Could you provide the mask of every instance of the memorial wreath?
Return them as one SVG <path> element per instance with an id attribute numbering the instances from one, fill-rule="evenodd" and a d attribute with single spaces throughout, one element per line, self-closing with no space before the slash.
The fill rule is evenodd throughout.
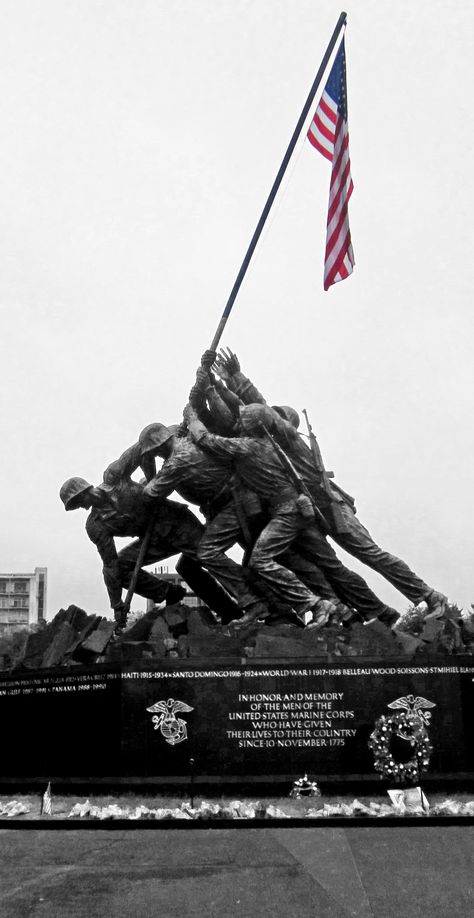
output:
<path id="1" fill-rule="evenodd" d="M 407 711 L 395 714 L 383 715 L 376 720 L 375 727 L 369 739 L 369 746 L 372 750 L 374 757 L 374 768 L 384 777 L 390 778 L 397 782 L 411 781 L 417 782 L 420 776 L 428 767 L 432 750 L 427 730 L 418 716 Z M 413 749 L 413 756 L 405 762 L 396 761 L 391 751 L 391 740 L 396 736 L 407 741 Z"/>
<path id="2" fill-rule="evenodd" d="M 315 797 L 321 796 L 321 792 L 316 781 L 309 780 L 306 772 L 303 777 L 296 780 L 295 781 L 289 794 L 290 798 L 298 799 L 302 797 L 302 796 Z"/>

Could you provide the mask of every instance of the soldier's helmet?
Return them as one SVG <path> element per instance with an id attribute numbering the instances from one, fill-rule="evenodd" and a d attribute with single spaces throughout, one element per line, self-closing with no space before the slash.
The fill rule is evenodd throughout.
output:
<path id="1" fill-rule="evenodd" d="M 257 403 L 248 405 L 241 406 L 239 410 L 239 414 L 241 425 L 244 431 L 251 433 L 258 431 L 262 424 L 269 430 L 272 423 L 272 416 L 271 409 L 266 405 Z"/>
<path id="2" fill-rule="evenodd" d="M 152 423 L 145 427 L 140 434 L 139 439 L 139 443 L 141 448 L 142 454 L 159 448 L 174 435 L 174 429 L 166 426 L 160 423 Z"/>
<path id="3" fill-rule="evenodd" d="M 282 418 L 292 424 L 292 426 L 298 429 L 300 422 L 300 418 L 297 411 L 293 407 L 282 405 L 283 406 L 272 405 L 273 410 L 277 412 Z"/>
<path id="4" fill-rule="evenodd" d="M 94 485 L 92 485 L 84 479 L 76 476 L 65 481 L 60 490 L 59 495 L 65 507 L 66 511 L 76 509 L 78 505 L 77 500 L 79 496 L 92 489 Z"/>

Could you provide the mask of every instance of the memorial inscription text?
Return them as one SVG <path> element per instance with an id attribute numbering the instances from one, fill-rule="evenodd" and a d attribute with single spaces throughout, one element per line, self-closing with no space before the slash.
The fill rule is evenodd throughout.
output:
<path id="1" fill-rule="evenodd" d="M 238 748 L 278 748 L 344 746 L 347 738 L 355 735 L 355 711 L 347 708 L 344 701 L 344 692 L 328 692 L 264 693 L 238 693 L 239 709 L 229 712 L 228 719 L 233 723 L 226 731 L 228 740 L 237 742 Z"/>

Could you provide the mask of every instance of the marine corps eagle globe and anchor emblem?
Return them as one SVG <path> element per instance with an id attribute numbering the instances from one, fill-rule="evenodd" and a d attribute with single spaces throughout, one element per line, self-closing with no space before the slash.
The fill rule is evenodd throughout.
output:
<path id="1" fill-rule="evenodd" d="M 436 707 L 436 704 L 421 696 L 414 697 L 412 693 L 401 697 L 386 705 L 392 709 L 401 709 L 406 711 L 413 715 L 421 721 L 426 728 L 430 725 L 431 713 L 428 709 Z M 406 738 L 402 730 L 398 732 L 402 738 Z"/>
<path id="2" fill-rule="evenodd" d="M 162 735 L 166 742 L 173 746 L 187 739 L 187 726 L 185 721 L 181 718 L 176 717 L 176 712 L 192 712 L 194 708 L 185 703 L 170 697 L 167 701 L 161 700 L 146 709 L 149 712 L 155 715 L 152 718 L 155 730 L 160 729 Z"/>

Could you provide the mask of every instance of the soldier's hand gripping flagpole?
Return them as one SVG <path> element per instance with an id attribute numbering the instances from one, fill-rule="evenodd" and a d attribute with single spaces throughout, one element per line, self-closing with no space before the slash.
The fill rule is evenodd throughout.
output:
<path id="1" fill-rule="evenodd" d="M 346 24 L 347 16 L 346 11 L 341 13 L 313 83 L 285 154 L 256 228 L 241 266 L 223 313 L 210 346 L 211 352 L 216 350 L 222 335 L 228 318 L 250 263 L 253 254 L 291 158 L 329 61 L 341 31 Z"/>

